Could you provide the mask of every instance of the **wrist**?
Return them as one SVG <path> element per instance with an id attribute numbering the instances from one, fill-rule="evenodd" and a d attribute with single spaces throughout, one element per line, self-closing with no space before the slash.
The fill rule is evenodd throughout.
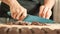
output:
<path id="1" fill-rule="evenodd" d="M 20 6 L 21 8 L 21 6 L 18 2 L 17 0 L 13 1 L 14 0 L 11 1 L 9 6 Z"/>
<path id="2" fill-rule="evenodd" d="M 13 0 L 9 1 L 9 4 L 7 5 L 12 6 L 13 4 L 13 7 L 15 3 L 16 5 L 17 0 Z"/>
<path id="3" fill-rule="evenodd" d="M 51 9 L 53 8 L 49 5 L 41 5 L 50 9 Z"/>
<path id="4" fill-rule="evenodd" d="M 48 5 L 44 5 L 50 9 L 52 9 L 52 6 Z"/>

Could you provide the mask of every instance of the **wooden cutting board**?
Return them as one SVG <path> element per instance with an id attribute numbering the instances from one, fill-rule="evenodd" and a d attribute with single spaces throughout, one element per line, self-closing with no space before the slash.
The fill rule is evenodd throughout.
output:
<path id="1" fill-rule="evenodd" d="M 0 27 L 6 27 L 11 28 L 12 27 L 23 28 L 45 28 L 56 29 L 60 29 L 60 24 L 47 24 L 47 26 L 42 26 L 30 25 L 12 25 L 0 24 Z"/>

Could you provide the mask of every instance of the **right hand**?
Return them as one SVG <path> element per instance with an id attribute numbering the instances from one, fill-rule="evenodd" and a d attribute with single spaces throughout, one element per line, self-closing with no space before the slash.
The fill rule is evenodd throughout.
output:
<path id="1" fill-rule="evenodd" d="M 19 20 L 23 20 L 27 15 L 27 9 L 26 9 L 23 7 L 17 2 L 13 2 L 11 6 L 10 4 L 10 10 L 12 18 Z"/>
<path id="2" fill-rule="evenodd" d="M 52 13 L 51 8 L 50 10 L 48 6 L 44 6 L 44 5 L 40 7 L 39 16 L 44 18 L 49 19 L 51 17 Z"/>

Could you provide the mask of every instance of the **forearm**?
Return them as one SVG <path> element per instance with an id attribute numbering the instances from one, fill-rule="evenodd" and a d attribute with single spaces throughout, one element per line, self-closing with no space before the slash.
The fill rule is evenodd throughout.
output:
<path id="1" fill-rule="evenodd" d="M 44 0 L 44 5 L 50 8 L 51 9 L 55 3 L 55 0 Z"/>
<path id="2" fill-rule="evenodd" d="M 2 2 L 8 5 L 10 5 L 10 2 L 12 1 L 8 0 L 2 0 Z"/>
<path id="3" fill-rule="evenodd" d="M 14 4 L 17 0 L 2 0 L 2 2 L 4 2 L 6 4 L 10 6 L 10 5 Z"/>
<path id="4" fill-rule="evenodd" d="M 18 4 L 21 8 L 21 6 L 18 2 L 17 0 L 2 0 L 2 2 L 3 2 L 11 7 L 12 6 L 16 6 L 16 8 Z"/>

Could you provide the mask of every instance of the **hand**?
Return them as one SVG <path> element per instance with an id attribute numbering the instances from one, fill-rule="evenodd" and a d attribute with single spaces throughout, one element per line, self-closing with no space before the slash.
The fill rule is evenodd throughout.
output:
<path id="1" fill-rule="evenodd" d="M 47 6 L 42 6 L 40 7 L 39 16 L 44 18 L 49 19 L 52 14 L 51 8 L 50 10 Z"/>
<path id="2" fill-rule="evenodd" d="M 17 2 L 13 3 L 12 4 L 10 7 L 10 10 L 12 18 L 19 20 L 23 20 L 27 15 L 27 9 L 26 9 L 23 7 Z"/>

